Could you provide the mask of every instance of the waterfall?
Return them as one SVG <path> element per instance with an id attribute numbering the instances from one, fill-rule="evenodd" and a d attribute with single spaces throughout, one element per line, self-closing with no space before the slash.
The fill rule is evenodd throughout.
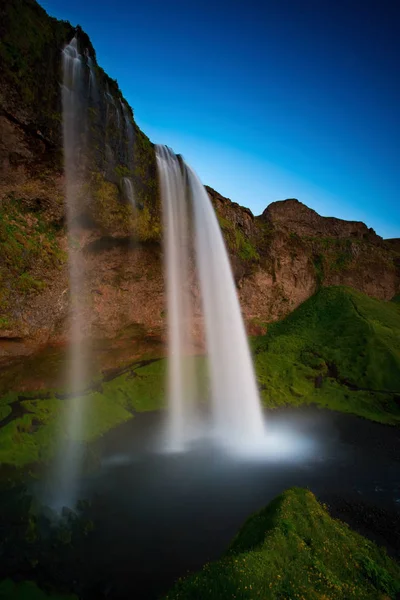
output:
<path id="1" fill-rule="evenodd" d="M 95 69 L 95 64 L 92 58 L 88 54 L 87 60 L 90 73 L 89 84 L 89 91 L 90 97 L 93 103 L 96 104 L 99 102 L 99 95 L 96 76 Z"/>
<path id="2" fill-rule="evenodd" d="M 66 211 L 69 246 L 69 271 L 71 308 L 70 319 L 70 336 L 67 381 L 68 394 L 72 397 L 65 401 L 64 423 L 65 439 L 61 440 L 54 478 L 56 492 L 51 501 L 57 509 L 65 505 L 73 506 L 76 501 L 77 486 L 82 462 L 81 440 L 83 432 L 83 403 L 78 394 L 84 388 L 87 377 L 86 348 L 83 334 L 84 322 L 84 272 L 79 245 L 79 233 L 76 218 L 81 182 L 85 140 L 85 104 L 83 100 L 83 65 L 82 58 L 78 51 L 77 40 L 75 36 L 62 52 L 63 81 L 62 88 L 63 127 Z"/>
<path id="3" fill-rule="evenodd" d="M 128 109 L 125 103 L 121 99 L 121 103 L 125 124 L 126 133 L 128 145 L 128 160 L 129 168 L 132 169 L 133 167 L 133 154 L 134 132 L 133 125 L 130 117 Z"/>
<path id="4" fill-rule="evenodd" d="M 158 145 L 156 151 L 163 206 L 165 234 L 165 259 L 169 329 L 169 445 L 178 449 L 184 448 L 193 428 L 193 370 L 185 368 L 191 344 L 192 314 L 189 290 L 189 260 L 191 249 L 189 241 L 189 226 L 193 229 L 194 247 L 203 311 L 211 390 L 211 417 L 210 432 L 218 442 L 237 450 L 261 447 L 264 443 L 264 422 L 248 342 L 228 256 L 218 221 L 207 193 L 194 171 L 168 149 Z"/>
<path id="5" fill-rule="evenodd" d="M 133 148 L 133 144 L 134 134 L 133 125 L 129 114 L 128 109 L 125 103 L 121 101 L 121 104 L 123 112 L 124 117 L 127 136 L 128 141 L 130 149 L 132 146 Z"/>
<path id="6" fill-rule="evenodd" d="M 132 181 L 131 179 L 127 177 L 123 177 L 122 182 L 124 194 L 126 198 L 130 203 L 132 207 L 135 211 L 136 205 L 134 191 Z"/>
<path id="7" fill-rule="evenodd" d="M 172 450 L 183 450 L 193 424 L 193 387 L 194 383 L 192 359 L 191 316 L 188 281 L 189 265 L 189 226 L 186 199 L 186 189 L 185 170 L 182 170 L 177 158 L 169 149 L 163 146 L 157 146 L 157 160 L 163 204 L 163 222 L 165 234 L 165 261 L 169 333 L 169 371 L 168 375 L 169 421 L 169 445 Z"/>

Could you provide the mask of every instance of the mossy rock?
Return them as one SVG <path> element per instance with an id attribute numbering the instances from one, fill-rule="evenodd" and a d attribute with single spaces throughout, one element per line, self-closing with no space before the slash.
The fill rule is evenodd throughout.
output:
<path id="1" fill-rule="evenodd" d="M 346 524 L 332 518 L 326 508 L 320 504 L 312 493 L 306 489 L 292 488 L 276 498 L 265 508 L 248 519 L 221 559 L 205 565 L 201 571 L 179 580 L 165 600 L 218 600 L 222 598 L 280 600 L 295 598 L 311 600 L 347 600 L 351 598 L 362 600 L 394 599 L 400 590 L 400 567 L 395 561 L 389 558 L 385 551 L 351 530 Z"/>

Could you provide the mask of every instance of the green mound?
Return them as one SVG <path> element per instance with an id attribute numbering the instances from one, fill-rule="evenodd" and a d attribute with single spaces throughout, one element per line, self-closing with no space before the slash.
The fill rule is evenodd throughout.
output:
<path id="1" fill-rule="evenodd" d="M 268 334 L 253 341 L 256 370 L 265 404 L 272 407 L 288 404 L 314 403 L 333 409 L 352 413 L 384 423 L 393 424 L 400 422 L 400 307 L 398 303 L 375 300 L 357 291 L 343 287 L 332 287 L 321 289 L 282 321 L 268 325 Z"/>
<path id="2" fill-rule="evenodd" d="M 167 600 L 218 600 L 222 598 L 251 599 L 261 598 L 265 599 L 346 600 L 353 598 L 359 600 L 383 600 L 395 597 L 400 588 L 400 566 L 387 556 L 386 552 L 351 530 L 344 524 L 332 518 L 311 492 L 295 488 L 287 491 L 278 497 L 263 510 L 249 518 L 232 543 L 226 554 L 218 561 L 205 565 L 200 572 L 178 582 L 167 596 Z"/>
<path id="3" fill-rule="evenodd" d="M 17 584 L 10 580 L 6 580 L 0 583 L 0 599 L 7 600 L 77 600 L 77 596 L 71 596 L 48 594 L 41 590 L 32 582 L 22 582 Z"/>

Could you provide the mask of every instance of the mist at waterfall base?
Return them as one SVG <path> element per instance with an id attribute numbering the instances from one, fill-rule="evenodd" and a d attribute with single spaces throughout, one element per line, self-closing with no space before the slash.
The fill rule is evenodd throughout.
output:
<path id="1" fill-rule="evenodd" d="M 249 515 L 262 508 L 278 494 L 292 486 L 308 487 L 333 509 L 344 501 L 354 506 L 359 518 L 368 504 L 390 511 L 395 510 L 400 496 L 397 455 L 398 434 L 396 430 L 353 416 L 310 407 L 277 409 L 268 415 L 268 439 L 272 439 L 270 452 L 258 456 L 233 453 L 227 448 L 200 440 L 192 443 L 185 452 L 165 452 L 162 442 L 165 429 L 165 416 L 161 412 L 143 413 L 109 432 L 95 444 L 99 459 L 99 468 L 82 481 L 81 495 L 89 499 L 94 530 L 85 547 L 85 574 L 99 583 L 99 589 L 107 589 L 112 600 L 139 597 L 144 600 L 162 597 L 178 577 L 185 576 L 188 570 L 199 570 L 207 561 L 219 558 Z"/>

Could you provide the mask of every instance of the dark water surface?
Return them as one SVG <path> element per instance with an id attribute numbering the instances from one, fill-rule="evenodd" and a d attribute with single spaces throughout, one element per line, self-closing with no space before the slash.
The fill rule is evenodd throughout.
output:
<path id="1" fill-rule="evenodd" d="M 380 520 L 374 516 L 374 506 L 387 525 L 382 527 L 392 531 L 400 514 L 400 431 L 352 416 L 310 408 L 279 410 L 267 415 L 271 438 L 277 440 L 265 457 L 248 458 L 232 457 L 207 442 L 200 443 L 189 452 L 181 454 L 161 453 L 159 445 L 163 424 L 162 415 L 154 413 L 140 415 L 105 435 L 97 446 L 101 459 L 101 468 L 83 483 L 82 495 L 91 499 L 95 530 L 86 547 L 86 566 L 88 578 L 97 583 L 89 598 L 144 599 L 157 598 L 170 588 L 176 578 L 201 567 L 205 562 L 219 557 L 248 516 L 265 505 L 276 495 L 291 486 L 309 487 L 318 497 L 331 505 L 333 513 L 348 519 L 351 524 L 383 543 L 379 531 L 373 531 L 360 516 L 365 511 L 373 525 Z"/>

